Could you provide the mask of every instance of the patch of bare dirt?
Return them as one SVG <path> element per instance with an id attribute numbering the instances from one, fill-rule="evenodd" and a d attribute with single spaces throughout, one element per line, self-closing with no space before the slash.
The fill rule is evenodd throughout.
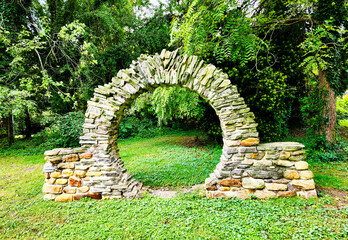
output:
<path id="1" fill-rule="evenodd" d="M 143 186 L 141 190 L 141 192 L 143 192 L 147 191 L 150 195 L 155 196 L 162 198 L 173 198 L 178 195 L 176 194 L 185 193 L 198 191 L 202 191 L 206 188 L 204 188 L 204 184 L 199 184 L 189 188 L 191 187 L 184 187 L 175 189 L 167 187 L 163 187 L 158 189 L 153 188 L 149 186 Z"/>
<path id="2" fill-rule="evenodd" d="M 336 207 L 339 208 L 343 207 L 348 206 L 348 192 L 345 191 L 332 188 L 317 187 L 316 190 L 318 191 L 319 195 L 321 194 L 328 195 L 334 198 L 336 202 Z"/>
<path id="3" fill-rule="evenodd" d="M 178 142 L 177 144 L 187 148 L 202 147 L 206 146 L 207 144 L 207 142 L 202 140 L 197 136 L 193 136 L 191 137 L 186 137 Z"/>

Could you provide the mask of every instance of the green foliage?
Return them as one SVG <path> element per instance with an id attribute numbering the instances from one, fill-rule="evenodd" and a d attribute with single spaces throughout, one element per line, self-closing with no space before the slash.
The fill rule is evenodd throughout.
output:
<path id="1" fill-rule="evenodd" d="M 171 45 L 182 45 L 185 52 L 191 54 L 202 56 L 204 58 L 212 56 L 219 62 L 228 60 L 233 62 L 237 62 L 242 65 L 248 61 L 255 58 L 262 42 L 254 33 L 251 28 L 251 19 L 246 17 L 246 14 L 239 9 L 236 1 L 211 0 L 207 1 L 186 1 L 182 4 L 190 5 L 182 18 L 178 16 L 173 20 L 171 30 Z"/>
<path id="2" fill-rule="evenodd" d="M 80 112 L 71 112 L 61 116 L 58 116 L 52 124 L 43 131 L 39 133 L 39 137 L 43 138 L 44 143 L 43 144 L 44 147 L 56 148 L 57 147 L 74 147 L 79 146 L 79 138 L 82 132 L 82 126 L 84 122 L 85 116 Z"/>
<path id="3" fill-rule="evenodd" d="M 336 99 L 336 106 L 337 116 L 338 122 L 340 126 L 347 127 L 348 129 L 348 94 L 345 94 L 345 95 Z"/>

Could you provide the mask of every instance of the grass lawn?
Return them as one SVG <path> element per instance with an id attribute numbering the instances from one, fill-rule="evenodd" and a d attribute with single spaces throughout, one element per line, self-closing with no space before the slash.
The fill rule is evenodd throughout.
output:
<path id="1" fill-rule="evenodd" d="M 165 239 L 348 239 L 348 233 L 347 180 L 347 162 L 336 162 L 332 164 L 311 163 L 317 185 L 320 189 L 322 198 L 306 200 L 297 198 L 261 200 L 217 199 L 207 199 L 192 193 L 178 196 L 172 199 L 163 199 L 147 195 L 143 199 L 129 200 L 91 200 L 87 199 L 66 203 L 59 203 L 42 200 L 43 196 L 41 189 L 44 181 L 42 171 L 44 155 L 25 156 L 12 151 L 9 157 L 4 152 L 0 158 L 0 239 Z M 119 143 L 122 157 L 126 166 L 137 179 L 153 187 L 167 186 L 171 187 L 190 186 L 200 183 L 211 173 L 219 159 L 221 150 L 212 145 L 198 145 L 192 133 L 159 137 L 148 139 L 124 140 Z"/>

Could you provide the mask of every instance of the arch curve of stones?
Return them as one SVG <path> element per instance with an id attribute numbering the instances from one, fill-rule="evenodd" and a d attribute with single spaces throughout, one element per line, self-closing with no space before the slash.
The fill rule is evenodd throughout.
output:
<path id="1" fill-rule="evenodd" d="M 119 71 L 116 77 L 112 78 L 111 82 L 95 89 L 93 98 L 89 101 L 79 148 L 60 148 L 46 151 L 44 170 L 46 182 L 43 187 L 44 198 L 59 201 L 77 200 L 85 197 L 98 198 L 134 198 L 141 195 L 142 183 L 136 181 L 126 169 L 120 158 L 117 142 L 119 125 L 124 111 L 141 93 L 151 91 L 160 86 L 180 86 L 197 93 L 213 107 L 219 117 L 223 136 L 223 145 L 221 158 L 216 168 L 205 181 L 206 196 L 211 198 L 218 197 L 256 198 L 284 197 L 300 195 L 306 198 L 316 195 L 313 173 L 309 170 L 305 157 L 304 145 L 295 142 L 259 144 L 257 124 L 254 120 L 254 115 L 245 104 L 244 100 L 239 94 L 236 86 L 232 85 L 226 73 L 210 64 L 206 64 L 196 56 L 191 56 L 180 54 L 180 49 L 172 52 L 164 50 L 159 54 L 152 56 L 142 55 L 126 69 Z"/>

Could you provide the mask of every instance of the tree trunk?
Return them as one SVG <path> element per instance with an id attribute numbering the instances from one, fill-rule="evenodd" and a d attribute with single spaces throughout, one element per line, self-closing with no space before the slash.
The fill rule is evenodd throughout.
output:
<path id="1" fill-rule="evenodd" d="M 324 90 L 322 93 L 322 97 L 326 100 L 326 102 L 323 109 L 323 117 L 324 119 L 328 119 L 328 122 L 325 122 L 323 128 L 326 138 L 326 140 L 330 143 L 331 143 L 335 142 L 335 138 L 336 118 L 336 102 L 335 93 L 333 89 L 331 88 L 329 83 L 327 80 L 327 71 L 323 71 L 319 68 L 318 74 L 319 78 L 319 89 Z"/>
<path id="2" fill-rule="evenodd" d="M 25 110 L 25 138 L 27 139 L 31 137 L 32 133 L 31 121 L 29 112 L 27 108 Z"/>
<path id="3" fill-rule="evenodd" d="M 12 114 L 10 114 L 7 119 L 7 133 L 9 146 L 13 146 L 12 145 L 14 142 L 13 124 L 13 121 Z"/>

